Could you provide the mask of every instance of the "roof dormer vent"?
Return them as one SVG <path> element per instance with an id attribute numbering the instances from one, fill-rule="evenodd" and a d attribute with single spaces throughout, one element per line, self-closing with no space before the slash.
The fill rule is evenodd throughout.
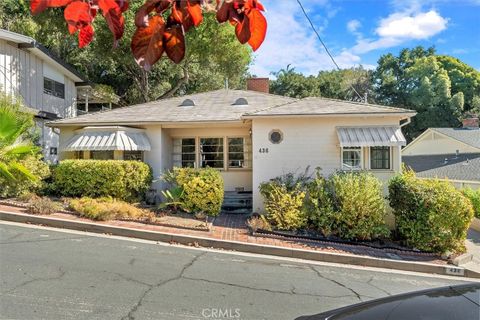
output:
<path id="1" fill-rule="evenodd" d="M 248 103 L 247 99 L 243 98 L 239 98 L 232 104 L 235 106 L 244 106 L 248 105 Z"/>
<path id="2" fill-rule="evenodd" d="M 183 107 L 191 107 L 195 106 L 195 102 L 191 99 L 186 99 L 178 106 Z"/>

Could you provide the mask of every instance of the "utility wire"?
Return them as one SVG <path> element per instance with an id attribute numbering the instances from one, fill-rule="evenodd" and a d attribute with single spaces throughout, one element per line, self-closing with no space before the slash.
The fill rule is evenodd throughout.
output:
<path id="1" fill-rule="evenodd" d="M 341 71 L 341 69 L 330 52 L 328 48 L 322 39 L 320 35 L 309 16 L 308 15 L 302 3 L 301 4 L 301 0 L 297 0 L 297 2 L 302 10 L 302 11 L 309 23 L 312 29 L 323 46 L 328 55 L 338 70 Z M 361 100 L 365 100 L 358 92 L 351 83 L 350 86 L 360 99 Z M 364 102 L 367 103 L 367 101 Z"/>

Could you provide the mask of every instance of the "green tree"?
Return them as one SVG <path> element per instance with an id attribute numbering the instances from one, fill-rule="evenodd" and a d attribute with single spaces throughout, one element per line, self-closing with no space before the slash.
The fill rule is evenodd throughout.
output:
<path id="1" fill-rule="evenodd" d="M 413 49 L 403 49 L 398 56 L 387 54 L 381 57 L 378 62 L 378 66 L 372 76 L 376 103 L 407 108 L 417 111 L 417 116 L 412 119 L 412 124 L 404 128 L 407 137 L 410 141 L 429 127 L 457 127 L 465 113 L 473 111 L 477 102 L 476 97 L 480 95 L 480 73 L 464 63 L 453 57 L 436 55 L 434 48 L 417 47 Z"/>
<path id="2" fill-rule="evenodd" d="M 13 101 L 12 97 L 2 94 L 0 96 L 0 179 L 7 184 L 19 184 L 26 180 L 31 181 L 38 180 L 38 177 L 22 164 L 22 160 L 29 156 L 39 153 L 39 148 L 35 147 L 31 142 L 24 139 L 28 135 L 28 131 L 34 125 L 33 120 L 33 115 L 21 111 L 21 103 Z"/>
<path id="3" fill-rule="evenodd" d="M 117 48 L 112 48 L 112 35 L 103 19 L 96 19 L 94 23 L 95 39 L 89 46 L 79 50 L 76 36 L 68 35 L 65 29 L 65 23 L 62 9 L 49 9 L 37 16 L 30 16 L 28 0 L 2 0 L 0 4 L 0 27 L 30 36 L 43 44 L 58 56 L 74 66 L 92 82 L 111 86 L 122 99 L 123 103 L 130 104 L 140 103 L 176 95 L 223 88 L 226 78 L 233 89 L 242 87 L 248 74 L 248 67 L 252 59 L 252 52 L 250 48 L 239 43 L 235 36 L 234 28 L 229 24 L 218 25 L 213 14 L 205 14 L 203 24 L 186 34 L 187 48 L 186 56 L 180 65 L 172 64 L 167 58 L 163 58 L 148 72 L 143 71 L 135 62 L 130 50 L 130 40 L 136 28 L 134 22 L 135 13 L 145 0 L 130 0 L 130 9 L 125 12 L 125 33 Z"/>
<path id="4" fill-rule="evenodd" d="M 287 68 L 274 73 L 276 79 L 271 82 L 270 88 L 272 93 L 298 98 L 302 98 L 310 96 L 319 96 L 329 98 L 356 101 L 364 101 L 364 95 L 372 92 L 370 79 L 371 77 L 371 72 L 361 67 L 347 69 L 327 71 L 320 71 L 317 76 L 306 76 L 287 65 Z M 355 91 L 355 90 L 360 94 L 360 98 Z"/>

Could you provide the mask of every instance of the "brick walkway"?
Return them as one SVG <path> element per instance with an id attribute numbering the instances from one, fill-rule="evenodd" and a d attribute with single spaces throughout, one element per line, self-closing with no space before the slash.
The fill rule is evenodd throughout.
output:
<path id="1" fill-rule="evenodd" d="M 202 237 L 207 237 L 231 241 L 236 241 L 292 248 L 314 250 L 337 253 L 343 253 L 407 261 L 418 261 L 442 264 L 448 263 L 437 256 L 421 255 L 413 254 L 391 250 L 385 250 L 370 248 L 365 246 L 341 244 L 327 242 L 313 241 L 275 239 L 273 238 L 253 236 L 249 235 L 245 222 L 248 215 L 223 214 L 215 219 L 212 229 L 208 232 L 206 231 L 198 231 L 144 224 L 143 223 L 119 221 L 95 222 L 95 223 L 146 230 Z M 49 216 L 51 217 L 72 220 L 90 222 L 92 221 L 69 214 L 57 213 Z M 0 211 L 19 213 L 26 213 L 24 209 L 10 206 L 0 205 Z"/>

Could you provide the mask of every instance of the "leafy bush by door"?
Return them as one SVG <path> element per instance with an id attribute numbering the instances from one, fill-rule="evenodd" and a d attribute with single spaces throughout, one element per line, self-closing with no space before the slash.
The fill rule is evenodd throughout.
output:
<path id="1" fill-rule="evenodd" d="M 151 169 L 147 164 L 137 161 L 95 160 L 64 160 L 54 169 L 53 176 L 54 189 L 59 195 L 71 197 L 111 197 L 128 201 L 138 201 L 150 187 L 152 180 L 152 174 Z"/>
<path id="2" fill-rule="evenodd" d="M 389 183 L 389 195 L 390 205 L 394 211 L 398 232 L 408 245 L 422 250 L 442 253 L 450 251 L 457 252 L 463 251 L 468 228 L 473 216 L 473 209 L 469 200 L 450 183 L 431 179 L 418 179 L 413 172 L 408 171 L 403 174 L 395 176 Z"/>
<path id="3" fill-rule="evenodd" d="M 174 170 L 164 175 L 164 179 L 174 186 L 169 194 L 176 195 L 174 204 L 187 212 L 195 213 L 202 212 L 209 215 L 215 216 L 220 213 L 224 195 L 224 184 L 222 176 L 218 170 L 211 168 L 204 168 L 200 169 L 190 168 L 174 168 Z M 167 197 L 166 201 L 170 203 L 173 201 Z"/>

